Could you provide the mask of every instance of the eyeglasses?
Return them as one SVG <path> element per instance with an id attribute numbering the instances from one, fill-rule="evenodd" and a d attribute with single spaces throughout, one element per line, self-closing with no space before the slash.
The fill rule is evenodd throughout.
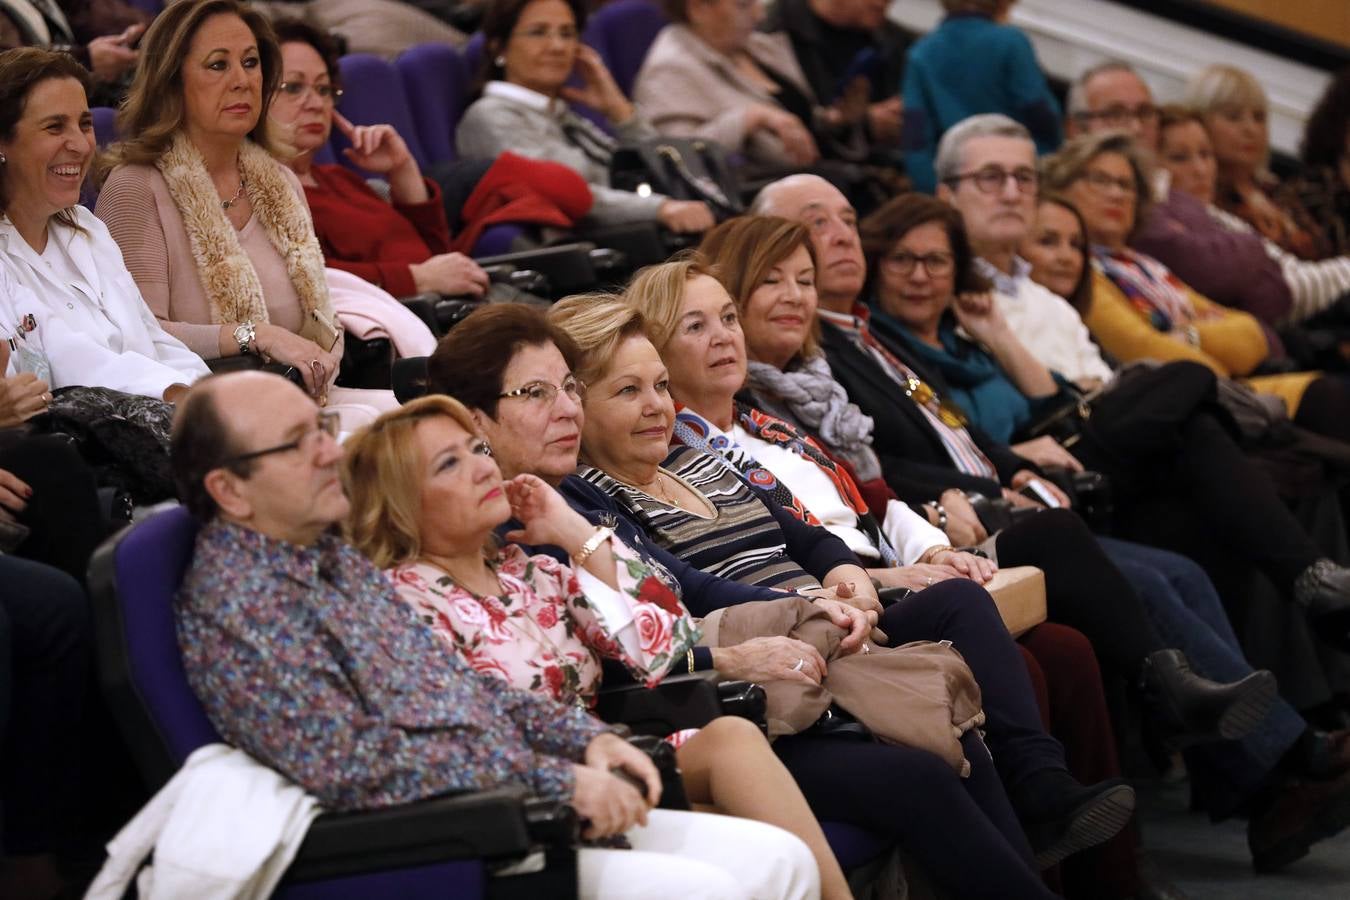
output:
<path id="1" fill-rule="evenodd" d="M 312 84 L 302 81 L 282 82 L 279 86 L 279 90 L 290 98 L 296 100 L 302 99 L 306 92 L 311 91 L 323 102 L 335 102 L 343 96 L 344 91 L 330 84 Z"/>
<path id="2" fill-rule="evenodd" d="M 1096 170 L 1088 170 L 1080 178 L 1097 192 L 1105 194 L 1113 187 L 1120 189 L 1124 194 L 1133 195 L 1137 194 L 1137 187 L 1133 178 L 1117 178 Z"/>
<path id="3" fill-rule="evenodd" d="M 1132 122 L 1136 121 L 1143 125 L 1158 121 L 1160 114 L 1160 108 L 1147 102 L 1133 107 L 1121 105 L 1114 105 L 1103 110 L 1077 113 L 1077 119 L 1088 121 L 1098 121 L 1110 127 L 1121 128 L 1127 127 Z"/>
<path id="4" fill-rule="evenodd" d="M 904 251 L 896 251 L 883 258 L 883 265 L 900 276 L 907 276 L 914 272 L 917 265 L 922 264 L 928 276 L 936 278 L 950 275 L 954 269 L 954 255 L 947 252 L 936 252 L 919 255 Z"/>
<path id="5" fill-rule="evenodd" d="M 1023 167 L 1008 171 L 996 166 L 987 166 L 974 172 L 961 174 L 945 179 L 946 183 L 954 187 L 962 180 L 972 180 L 979 191 L 986 194 L 993 194 L 1001 191 L 1010 178 L 1014 183 L 1020 193 L 1034 193 L 1039 189 L 1039 175 L 1033 168 Z"/>
<path id="6" fill-rule="evenodd" d="M 566 43 L 576 42 L 579 38 L 579 31 L 573 26 L 565 26 L 555 29 L 545 25 L 536 25 L 523 30 L 513 32 L 511 36 L 536 41 L 546 41 L 556 37 Z"/>
<path id="7" fill-rule="evenodd" d="M 585 386 L 573 376 L 569 375 L 563 381 L 561 386 L 542 381 L 531 382 L 518 388 L 499 394 L 497 399 L 525 398 L 530 404 L 542 407 L 552 407 L 560 392 L 566 394 L 569 399 L 578 404 L 584 400 Z"/>
<path id="8" fill-rule="evenodd" d="M 257 459 L 269 455 L 297 450 L 312 453 L 323 436 L 336 440 L 339 433 L 340 417 L 337 411 L 323 411 L 318 414 L 315 426 L 307 430 L 297 438 L 286 443 L 229 457 L 219 462 L 221 467 Z"/>

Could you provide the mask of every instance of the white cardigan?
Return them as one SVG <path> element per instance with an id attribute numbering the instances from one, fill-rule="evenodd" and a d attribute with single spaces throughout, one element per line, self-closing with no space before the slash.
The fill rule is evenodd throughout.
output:
<path id="1" fill-rule="evenodd" d="M 0 292 L 0 334 L 12 336 L 18 323 L 31 313 L 39 326 L 26 336 L 29 347 L 44 353 L 50 365 L 53 389 L 73 385 L 99 386 L 160 399 L 167 387 L 177 383 L 189 385 L 209 372 L 203 360 L 159 325 L 126 267 L 120 249 L 101 220 L 82 207 L 73 208 L 83 232 L 52 223 L 48 240 L 62 243 L 80 274 L 78 282 L 59 277 L 34 251 L 7 218 L 0 219 L 0 257 L 10 277 Z"/>
<path id="2" fill-rule="evenodd" d="M 86 900 L 120 900 L 133 879 L 143 900 L 228 900 L 269 897 L 295 856 L 314 818 L 322 811 L 314 797 L 238 749 L 219 743 L 205 745 L 194 752 L 177 773 L 108 844 L 109 857 L 84 896 Z M 152 851 L 154 863 L 141 868 Z"/>

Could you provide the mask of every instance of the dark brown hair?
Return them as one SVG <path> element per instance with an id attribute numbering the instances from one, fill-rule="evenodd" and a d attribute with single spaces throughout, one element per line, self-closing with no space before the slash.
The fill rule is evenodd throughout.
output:
<path id="1" fill-rule="evenodd" d="M 1091 307 L 1093 296 L 1092 266 L 1085 220 L 1080 212 L 1072 202 L 1062 194 L 1051 192 L 1044 192 L 1039 195 L 1037 202 L 1038 207 L 1047 204 L 1053 204 L 1071 213 L 1077 222 L 1083 239 L 1083 263 L 1078 280 L 1070 296 L 1065 298 L 1083 318 L 1087 316 Z"/>
<path id="2" fill-rule="evenodd" d="M 503 77 L 503 68 L 495 64 L 496 57 L 504 52 L 505 47 L 516 27 L 525 8 L 536 0 L 491 0 L 487 7 L 480 29 L 484 39 L 479 66 L 471 91 L 471 97 L 477 97 L 488 82 Z M 572 11 L 578 33 L 584 28 L 587 16 L 587 7 L 584 0 L 563 0 Z"/>
<path id="3" fill-rule="evenodd" d="M 118 129 L 125 139 L 110 147 L 99 167 L 105 174 L 116 166 L 126 164 L 152 165 L 168 148 L 174 136 L 184 127 L 186 114 L 182 74 L 190 43 L 204 22 L 215 15 L 233 15 L 241 19 L 254 35 L 260 59 L 263 77 L 261 103 L 257 124 L 247 137 L 270 152 L 274 149 L 270 136 L 268 111 L 281 77 L 281 54 L 269 22 L 255 9 L 239 0 L 176 0 L 158 13 L 139 44 L 139 59 L 132 83 L 118 115 Z"/>
<path id="4" fill-rule="evenodd" d="M 20 47 L 0 53 L 0 133 L 7 142 L 15 138 L 17 125 L 26 110 L 28 97 L 36 86 L 45 80 L 71 78 L 79 82 L 83 88 L 87 99 L 91 86 L 91 79 L 88 71 L 67 53 L 32 47 Z M 7 211 L 10 200 L 7 169 L 0 173 L 0 212 Z M 62 210 L 54 216 L 60 224 L 79 229 L 70 210 Z"/>
<path id="5" fill-rule="evenodd" d="M 341 87 L 340 55 L 337 43 L 330 35 L 298 19 L 292 18 L 282 18 L 272 21 L 272 27 L 278 47 L 287 43 L 300 43 L 308 45 L 318 53 L 325 65 L 330 82 L 335 87 Z"/>
<path id="6" fill-rule="evenodd" d="M 878 269 L 882 261 L 898 242 L 914 229 L 930 223 L 941 224 L 947 235 L 954 258 L 954 293 L 988 291 L 991 286 L 987 280 L 976 272 L 973 264 L 975 257 L 968 240 L 961 213 L 947 203 L 925 194 L 907 193 L 894 198 L 858 223 L 863 250 L 868 263 L 868 286 L 873 288 Z"/>
<path id="7" fill-rule="evenodd" d="M 1347 134 L 1350 130 L 1350 67 L 1340 71 L 1329 84 L 1308 118 L 1300 148 L 1301 160 L 1306 166 L 1335 167 L 1346 152 Z"/>
<path id="8" fill-rule="evenodd" d="M 557 347 L 570 368 L 575 369 L 580 353 L 566 333 L 548 320 L 543 310 L 526 304 L 510 303 L 485 305 L 471 313 L 442 338 L 428 361 L 428 391 L 453 396 L 470 409 L 476 409 L 495 419 L 505 371 L 517 353 L 524 348 L 551 344 Z"/>

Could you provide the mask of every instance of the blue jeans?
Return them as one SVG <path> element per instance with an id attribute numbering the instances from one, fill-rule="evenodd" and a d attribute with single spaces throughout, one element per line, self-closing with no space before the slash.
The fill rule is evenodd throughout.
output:
<path id="1" fill-rule="evenodd" d="M 1147 614 L 1166 645 L 1183 651 L 1195 672 L 1220 683 L 1241 680 L 1253 671 L 1243 654 L 1218 594 L 1206 573 L 1190 559 L 1171 552 L 1111 538 L 1099 538 L 1101 546 L 1138 592 Z M 1201 780 L 1219 779 L 1220 784 L 1202 785 L 1202 796 L 1218 790 L 1244 800 L 1265 784 L 1272 770 L 1308 725 L 1288 702 L 1278 697 L 1271 711 L 1256 729 L 1237 741 L 1213 743 L 1196 747 L 1186 753 L 1194 775 Z M 1230 802 L 1216 797 L 1207 804 L 1212 812 Z"/>

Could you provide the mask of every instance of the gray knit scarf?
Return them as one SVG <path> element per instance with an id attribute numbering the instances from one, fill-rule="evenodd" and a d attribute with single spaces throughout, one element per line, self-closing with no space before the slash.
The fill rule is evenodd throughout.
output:
<path id="1" fill-rule="evenodd" d="M 794 421 L 820 438 L 829 452 L 844 459 L 853 469 L 860 480 L 867 481 L 881 477 L 880 463 L 870 444 L 874 421 L 850 401 L 844 388 L 834 379 L 824 356 L 795 361 L 791 370 L 785 371 L 764 363 L 749 361 L 746 385 L 766 411 Z"/>

